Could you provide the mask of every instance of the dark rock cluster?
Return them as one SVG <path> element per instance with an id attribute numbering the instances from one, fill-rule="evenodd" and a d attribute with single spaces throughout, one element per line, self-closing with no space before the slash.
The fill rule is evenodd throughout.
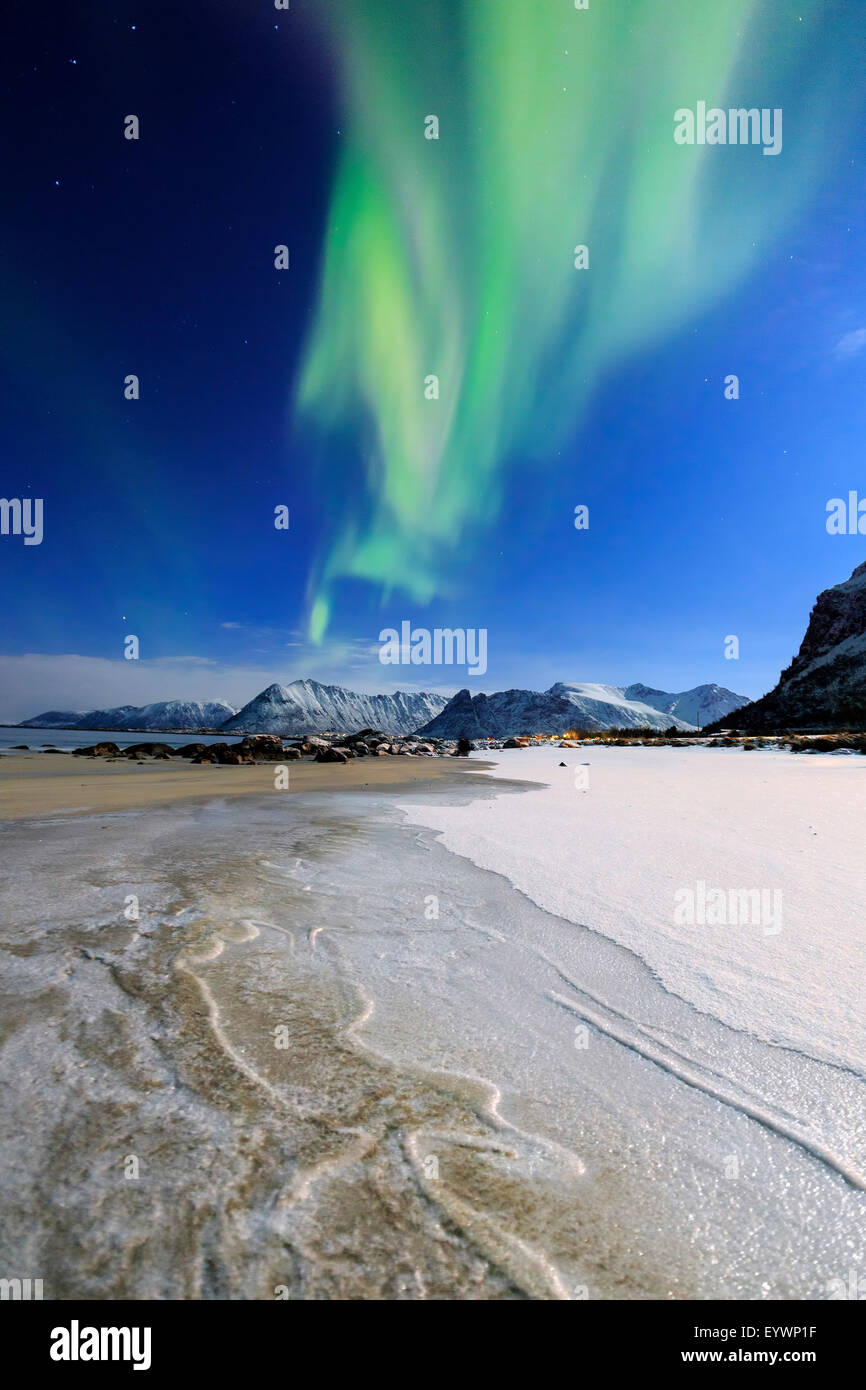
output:
<path id="1" fill-rule="evenodd" d="M 176 748 L 160 742 L 140 742 L 122 748 L 110 740 L 73 750 L 76 756 L 113 760 L 128 759 L 133 761 L 183 759 L 198 765 L 246 765 L 262 762 L 280 763 L 300 760 L 306 757 L 318 762 L 345 763 L 352 758 L 399 755 L 421 757 L 431 757 L 453 752 L 453 748 L 436 739 L 423 740 L 414 735 L 398 736 L 371 729 L 365 729 L 350 735 L 335 733 L 309 736 L 286 743 L 278 736 L 266 734 L 248 735 L 236 743 L 217 742 L 213 743 L 195 742 Z"/>

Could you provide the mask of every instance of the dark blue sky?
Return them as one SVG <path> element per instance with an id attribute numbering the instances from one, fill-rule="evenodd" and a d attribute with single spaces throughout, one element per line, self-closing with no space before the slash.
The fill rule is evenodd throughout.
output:
<path id="1" fill-rule="evenodd" d="M 546 686 L 557 680 L 638 681 L 675 691 L 711 679 L 754 697 L 770 687 L 799 644 L 814 596 L 866 558 L 865 538 L 826 534 L 826 500 L 866 486 L 866 288 L 862 130 L 845 120 L 815 191 L 737 289 L 673 336 L 622 363 L 605 381 L 581 426 L 544 466 L 514 464 L 502 512 L 455 573 L 454 593 L 423 606 L 347 580 L 325 646 L 314 650 L 306 636 L 308 577 L 322 538 L 325 491 L 358 486 L 345 440 L 323 460 L 291 419 L 292 389 L 314 308 L 341 120 L 332 56 L 301 6 L 286 13 L 247 1 L 213 6 L 69 4 L 16 13 L 3 36 L 2 124 L 7 138 L 2 249 L 4 413 L 3 496 L 44 498 L 44 541 L 38 548 L 0 537 L 4 600 L 0 658 L 0 717 L 23 717 L 40 709 L 184 696 L 244 701 L 269 680 L 316 676 L 368 689 L 460 687 L 464 673 L 380 667 L 374 654 L 379 629 L 407 618 L 424 625 L 484 626 L 489 631 L 489 669 L 479 687 Z M 134 669 L 121 656 L 126 633 L 140 635 L 142 660 Z M 579 501 L 591 506 L 591 530 L 575 534 L 571 514 Z M 123 400 L 123 379 L 131 371 L 141 378 L 141 401 Z M 292 509 L 289 533 L 272 528 L 273 508 L 283 502 Z M 291 271 L 274 271 L 273 246 L 291 245 Z M 741 379 L 741 400 L 724 401 L 723 380 L 732 371 Z M 140 114 L 142 139 L 123 140 L 123 116 Z M 727 634 L 740 637 L 740 661 L 722 656 Z"/>

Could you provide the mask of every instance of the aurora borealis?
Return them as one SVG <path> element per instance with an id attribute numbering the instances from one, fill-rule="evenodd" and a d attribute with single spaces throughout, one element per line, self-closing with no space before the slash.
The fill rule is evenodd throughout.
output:
<path id="1" fill-rule="evenodd" d="M 566 0 L 298 0 L 217 0 L 203 26 L 195 8 L 69 0 L 45 34 L 37 11 L 17 12 L 4 55 L 11 73 L 0 100 L 10 142 L 3 256 L 6 469 L 1 496 L 45 501 L 42 545 L 0 537 L 8 603 L 0 652 L 9 697 L 1 714 L 184 698 L 243 701 L 251 689 L 304 677 L 377 692 L 392 683 L 377 656 L 382 628 L 487 630 L 489 690 L 586 679 L 680 691 L 709 680 L 753 695 L 769 688 L 790 659 L 813 596 L 863 560 L 855 538 L 826 534 L 827 499 L 863 492 L 862 441 L 866 425 L 866 291 L 863 88 L 866 6 L 855 0 L 592 0 L 585 11 Z M 759 145 L 678 144 L 676 112 L 694 111 L 699 133 L 718 110 L 781 112 L 779 153 L 767 159 Z M 465 674 L 406 670 L 416 687 L 452 690 Z M 118 664 L 127 632 L 141 636 L 141 665 Z M 737 671 L 724 656 L 727 633 L 741 637 Z M 128 113 L 140 115 L 140 141 L 123 138 Z M 141 380 L 140 399 L 123 397 L 129 373 Z M 274 530 L 275 507 L 292 517 L 288 529 Z M 274 265 L 280 244 L 291 248 L 288 269 Z M 736 401 L 724 396 L 730 373 L 740 382 Z"/>
<path id="2" fill-rule="evenodd" d="M 692 320 L 746 277 L 811 188 L 817 161 L 825 150 L 828 113 L 819 102 L 822 74 L 803 85 L 802 69 L 821 10 L 819 2 L 777 7 L 773 62 L 753 47 L 769 8 L 752 0 L 705 6 L 686 0 L 593 6 L 582 12 L 565 3 L 492 0 L 400 6 L 376 0 L 333 0 L 324 7 L 340 70 L 341 141 L 324 242 L 321 294 L 298 383 L 297 414 L 317 427 L 327 441 L 342 438 L 357 461 L 363 492 L 361 506 L 333 508 L 310 589 L 312 635 L 323 635 L 340 578 L 351 575 L 424 603 L 453 591 L 456 557 L 479 548 L 498 519 L 506 471 L 517 466 L 550 488 L 553 453 L 581 420 L 600 380 L 632 354 L 645 352 Z M 784 159 L 766 162 L 750 149 L 684 149 L 671 138 L 674 109 L 699 98 L 745 106 L 778 106 L 796 81 L 800 87 Z M 575 270 L 574 249 L 588 247 L 588 269 Z M 439 140 L 424 137 L 429 114 L 439 118 Z M 439 377 L 438 400 L 424 391 L 430 375 Z"/>

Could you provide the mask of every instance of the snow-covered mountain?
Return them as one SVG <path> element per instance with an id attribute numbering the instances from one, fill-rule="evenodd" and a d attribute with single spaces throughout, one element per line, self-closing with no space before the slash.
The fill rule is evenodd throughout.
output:
<path id="1" fill-rule="evenodd" d="M 866 561 L 854 570 L 849 579 L 822 592 L 812 609 L 808 626 L 797 656 L 781 674 L 776 687 L 761 699 L 749 704 L 730 722 L 733 727 L 752 732 L 782 731 L 789 728 L 833 728 L 847 725 L 859 728 L 866 728 L 866 566 Z"/>
<path id="2" fill-rule="evenodd" d="M 339 686 L 325 685 L 313 680 L 297 680 L 286 686 L 273 684 L 258 695 L 222 726 L 223 733 L 268 733 L 291 736 L 335 730 L 348 733 L 367 728 L 381 729 L 393 733 L 409 733 L 442 711 L 446 703 L 445 696 L 429 693 L 396 691 L 393 695 L 357 693 Z"/>
<path id="3" fill-rule="evenodd" d="M 272 684 L 239 711 L 222 702 L 169 701 L 137 707 L 130 705 L 84 712 L 50 710 L 22 722 L 19 727 L 130 731 L 215 730 L 225 733 L 271 733 L 289 737 L 332 730 L 348 733 L 370 727 L 401 734 L 416 732 L 442 737 L 506 737 L 526 731 L 558 733 L 572 727 L 599 729 L 614 727 L 693 728 L 744 704 L 746 699 L 716 686 L 701 686 L 690 692 L 670 694 L 641 685 L 621 687 L 592 683 L 557 682 L 547 691 L 514 690 L 473 696 L 465 689 L 450 700 L 439 694 L 419 692 L 368 695 L 311 680 L 297 680 L 286 686 Z"/>
<path id="4" fill-rule="evenodd" d="M 629 727 L 647 727 L 665 729 L 671 726 L 689 730 L 695 726 L 683 716 L 660 717 L 660 711 L 650 703 L 629 697 L 624 688 L 595 683 L 559 682 L 550 687 L 549 694 L 564 695 L 581 715 L 580 726 L 588 728 Z"/>
<path id="5" fill-rule="evenodd" d="M 15 723 L 13 727 L 24 727 L 72 729 L 78 726 L 78 721 L 86 717 L 83 711 L 69 711 L 49 710 L 30 719 Z"/>
<path id="6" fill-rule="evenodd" d="M 690 731 L 694 726 L 680 718 L 660 712 L 649 705 L 626 698 L 623 688 L 592 683 L 558 682 L 545 692 L 515 689 L 489 694 L 480 693 L 474 696 L 466 688 L 454 696 L 441 713 L 416 731 L 424 735 L 447 738 L 508 737 L 523 733 L 542 733 L 559 734 L 570 728 L 600 729 L 622 727 L 665 729 L 670 726 Z"/>
<path id="7" fill-rule="evenodd" d="M 748 698 L 716 684 L 703 684 L 685 692 L 673 693 L 660 691 L 639 683 L 624 688 L 624 694 L 627 699 L 643 703 L 665 714 L 673 715 L 695 726 L 702 727 L 721 718 L 748 702 Z"/>
<path id="8" fill-rule="evenodd" d="M 49 711 L 21 722 L 20 727 L 108 730 L 167 731 L 218 730 L 235 712 L 234 707 L 222 702 L 167 701 L 136 707 L 131 705 L 88 711 Z"/>

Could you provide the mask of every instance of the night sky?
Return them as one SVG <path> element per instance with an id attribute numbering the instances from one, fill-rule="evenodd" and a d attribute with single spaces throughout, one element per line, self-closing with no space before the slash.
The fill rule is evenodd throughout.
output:
<path id="1" fill-rule="evenodd" d="M 179 697 L 244 702 L 270 681 L 314 677 L 364 689 L 455 689 L 469 683 L 463 670 L 381 667 L 376 654 L 383 626 L 487 627 L 487 690 L 585 680 L 680 690 L 710 680 L 755 697 L 771 686 L 797 648 L 816 594 L 866 558 L 865 537 L 826 534 L 827 500 L 866 487 L 866 290 L 863 98 L 866 4 L 852 3 L 601 3 L 579 13 L 565 0 L 293 0 L 289 12 L 257 0 L 205 4 L 105 4 L 22 6 L 2 26 L 3 496 L 44 498 L 43 544 L 0 536 L 4 616 L 0 634 L 0 716 Z M 784 148 L 772 159 L 756 148 L 680 149 L 672 139 L 674 109 L 700 101 L 784 109 Z M 574 270 L 574 244 L 590 245 L 590 269 Z M 140 637 L 141 661 L 122 659 L 128 633 Z M 440 376 L 441 399 L 424 399 L 426 374 Z M 740 661 L 724 660 L 726 635 L 739 635 Z M 573 527 L 577 503 L 590 506 L 590 530 Z M 274 246 L 289 245 L 290 269 L 274 269 Z M 127 374 L 140 377 L 140 400 L 123 399 Z M 440 140 L 423 138 L 428 113 L 440 116 Z M 123 138 L 128 113 L 140 116 L 140 139 Z M 277 505 L 290 507 L 289 531 L 273 527 Z M 739 376 L 740 399 L 724 399 L 727 374 Z"/>

